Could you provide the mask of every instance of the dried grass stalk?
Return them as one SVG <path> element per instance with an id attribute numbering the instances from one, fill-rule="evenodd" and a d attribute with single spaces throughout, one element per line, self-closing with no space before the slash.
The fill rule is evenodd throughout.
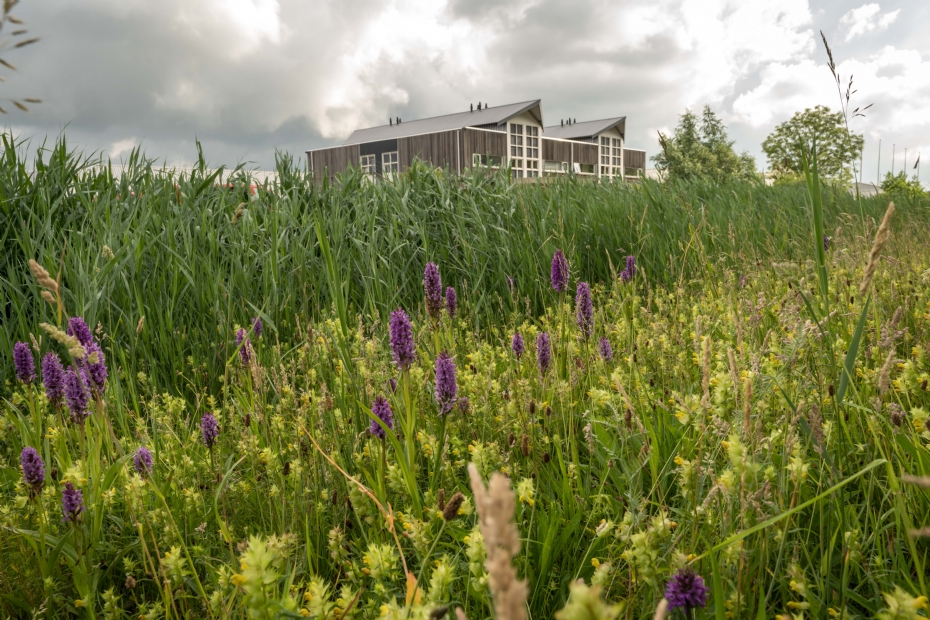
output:
<path id="1" fill-rule="evenodd" d="M 868 261 L 859 290 L 860 297 L 864 297 L 870 286 L 879 262 L 881 252 L 890 235 L 890 220 L 895 211 L 894 203 L 890 202 L 884 216 L 881 224 L 875 237 Z"/>
<path id="2" fill-rule="evenodd" d="M 890 384 L 890 375 L 893 365 L 896 361 L 895 356 L 895 351 L 890 351 L 879 373 L 878 385 L 879 393 L 883 396 L 888 391 Z"/>
<path id="3" fill-rule="evenodd" d="M 495 616 L 497 620 L 527 620 L 526 601 L 528 593 L 527 583 L 518 579 L 511 560 L 519 553 L 520 541 L 519 532 L 514 522 L 515 498 L 508 477 L 496 472 L 492 475 L 486 489 L 475 464 L 469 464 L 468 469 L 481 531 L 484 541 L 487 556 L 485 567 L 488 573 L 488 584 L 494 600 Z"/>
<path id="4" fill-rule="evenodd" d="M 662 598 L 658 605 L 654 616 L 654 620 L 665 620 L 669 613 L 668 606 L 668 602 L 666 598 Z"/>
<path id="5" fill-rule="evenodd" d="M 924 476 L 915 476 L 908 474 L 901 474 L 901 481 L 904 483 L 909 484 L 925 489 L 930 489 L 930 477 Z"/>

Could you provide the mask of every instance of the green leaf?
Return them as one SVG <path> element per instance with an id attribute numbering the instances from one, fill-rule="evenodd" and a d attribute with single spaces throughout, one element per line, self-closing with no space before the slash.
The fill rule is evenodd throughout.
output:
<path id="1" fill-rule="evenodd" d="M 867 316 L 871 295 L 870 293 L 867 297 L 859 318 L 856 329 L 850 342 L 844 363 L 843 372 L 836 395 L 836 402 L 842 403 L 846 391 L 851 380 L 855 362 L 863 333 Z"/>

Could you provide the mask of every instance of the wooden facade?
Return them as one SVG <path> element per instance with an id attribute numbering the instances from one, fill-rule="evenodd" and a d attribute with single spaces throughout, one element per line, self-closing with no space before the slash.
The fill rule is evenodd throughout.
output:
<path id="1" fill-rule="evenodd" d="M 548 139 L 543 136 L 542 143 L 542 158 L 546 161 L 550 161 L 565 162 L 571 164 L 573 160 L 573 147 L 574 143 L 569 141 Z"/>
<path id="2" fill-rule="evenodd" d="M 573 163 L 595 165 L 598 163 L 598 146 L 595 144 L 580 142 L 572 142 L 574 155 Z"/>
<path id="3" fill-rule="evenodd" d="M 398 158 L 400 171 L 408 169 L 416 158 L 440 168 L 447 168 L 453 171 L 461 170 L 462 157 L 461 152 L 461 136 L 462 130 L 452 130 L 402 138 L 398 138 Z"/>
<path id="4" fill-rule="evenodd" d="M 349 167 L 358 167 L 360 159 L 360 145 L 350 145 L 314 151 L 309 154 L 309 165 L 315 179 L 322 181 L 324 174 L 330 179 L 334 178 L 336 174 L 344 173 Z"/>
<path id="5" fill-rule="evenodd" d="M 462 169 L 473 167 L 473 154 L 496 156 L 506 161 L 507 151 L 507 136 L 506 132 L 464 128 L 462 139 Z"/>
<path id="6" fill-rule="evenodd" d="M 645 171 L 646 167 L 646 151 L 630 149 L 623 149 L 623 157 L 625 168 L 637 168 Z"/>

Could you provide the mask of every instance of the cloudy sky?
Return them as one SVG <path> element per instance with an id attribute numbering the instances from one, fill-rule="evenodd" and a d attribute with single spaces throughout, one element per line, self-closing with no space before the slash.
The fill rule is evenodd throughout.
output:
<path id="1" fill-rule="evenodd" d="M 4 98 L 33 97 L 44 99 L 28 113 L 14 112 L 3 118 L 10 129 L 35 143 L 63 131 L 72 145 L 101 152 L 117 161 L 140 143 L 148 156 L 182 166 L 195 159 L 194 138 L 199 138 L 211 165 L 250 162 L 255 169 L 272 167 L 275 149 L 301 155 L 306 149 L 337 144 L 357 127 L 383 124 L 389 117 L 416 118 L 462 110 L 479 101 L 497 104 L 541 98 L 547 125 L 569 116 L 582 120 L 626 115 L 628 145 L 655 154 L 657 131 L 669 131 L 683 110 L 709 104 L 725 118 L 738 149 L 753 153 L 760 168 L 768 165 L 759 145 L 773 127 L 801 109 L 823 103 L 837 109 L 839 99 L 817 31 L 825 31 L 844 81 L 854 75 L 853 107 L 874 104 L 865 117 L 852 120 L 853 129 L 866 135 L 864 180 L 875 181 L 880 138 L 882 175 L 891 165 L 893 143 L 899 171 L 907 148 L 909 170 L 920 150 L 928 156 L 921 177 L 930 186 L 930 4 L 923 0 L 881 0 L 877 2 L 826 0 L 159 0 L 22 0 L 15 13 L 41 42 L 3 56 L 20 70 L 5 73 Z"/>

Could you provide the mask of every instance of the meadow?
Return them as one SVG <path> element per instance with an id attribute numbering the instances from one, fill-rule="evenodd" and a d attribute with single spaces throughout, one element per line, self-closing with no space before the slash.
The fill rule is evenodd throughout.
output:
<path id="1" fill-rule="evenodd" d="M 764 618 L 925 618 L 930 514 L 930 260 L 928 200 L 856 199 L 811 177 L 808 186 L 692 183 L 599 184 L 568 179 L 545 185 L 512 185 L 502 176 L 475 174 L 459 180 L 420 166 L 390 183 L 370 183 L 356 173 L 324 186 L 312 186 L 291 159 L 280 158 L 277 181 L 251 190 L 246 170 L 219 184 L 203 164 L 187 177 L 158 170 L 136 152 L 122 177 L 58 143 L 30 164 L 8 136 L 0 163 L 3 413 L 0 423 L 0 607 L 8 617 L 201 618 L 427 618 L 604 620 L 663 617 Z"/>

